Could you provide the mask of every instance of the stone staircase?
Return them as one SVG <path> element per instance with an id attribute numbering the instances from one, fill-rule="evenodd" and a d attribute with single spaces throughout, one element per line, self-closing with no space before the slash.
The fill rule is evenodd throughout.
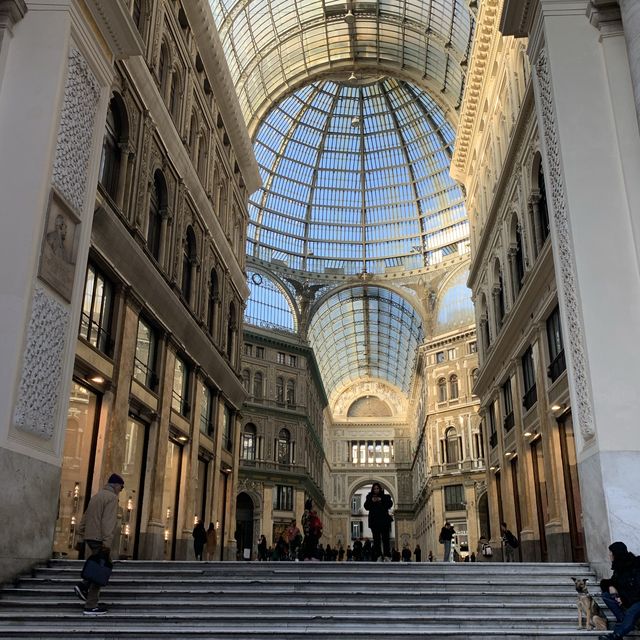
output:
<path id="1" fill-rule="evenodd" d="M 82 616 L 82 603 L 73 592 L 82 565 L 81 561 L 54 560 L 0 590 L 0 638 L 64 639 L 206 639 L 279 640 L 303 636 L 310 639 L 379 640 L 401 640 L 423 638 L 521 640 L 562 638 L 572 640 L 598 636 L 597 632 L 577 631 L 576 594 L 570 576 L 590 577 L 591 590 L 596 591 L 596 579 L 587 564 L 419 563 L 162 562 L 140 561 L 116 562 L 110 583 L 102 592 L 101 600 L 110 610 L 105 617 Z"/>

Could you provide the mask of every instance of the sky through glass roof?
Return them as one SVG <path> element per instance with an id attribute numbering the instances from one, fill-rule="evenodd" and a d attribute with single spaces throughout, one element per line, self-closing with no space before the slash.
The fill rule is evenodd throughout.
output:
<path id="1" fill-rule="evenodd" d="M 409 270 L 436 264 L 449 254 L 463 251 L 469 232 L 462 190 L 448 174 L 455 133 L 437 103 L 425 92 L 407 82 L 386 77 L 366 84 L 319 81 L 299 89 L 275 106 L 257 130 L 254 147 L 264 186 L 250 198 L 247 253 L 267 261 L 282 260 L 290 267 L 318 273 L 336 269 L 346 274 Z"/>

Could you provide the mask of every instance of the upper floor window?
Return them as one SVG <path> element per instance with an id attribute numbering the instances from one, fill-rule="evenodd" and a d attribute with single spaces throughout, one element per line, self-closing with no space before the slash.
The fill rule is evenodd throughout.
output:
<path id="1" fill-rule="evenodd" d="M 456 399 L 459 397 L 458 380 L 458 376 L 454 374 L 449 377 L 449 395 L 450 399 Z"/>
<path id="2" fill-rule="evenodd" d="M 276 485 L 276 489 L 274 496 L 273 508 L 277 510 L 286 511 L 293 511 L 293 498 L 294 492 L 292 486 Z"/>
<path id="3" fill-rule="evenodd" d="M 440 378 L 437 383 L 438 391 L 438 402 L 445 402 L 447 399 L 447 393 L 446 382 L 445 378 Z"/>
<path id="4" fill-rule="evenodd" d="M 504 426 L 505 430 L 509 431 L 514 425 L 514 416 L 512 395 L 511 382 L 511 378 L 508 377 L 502 387 L 502 392 L 504 404 L 504 413 L 505 411 Z"/>
<path id="5" fill-rule="evenodd" d="M 213 417 L 214 395 L 212 391 L 208 385 L 204 384 L 202 386 L 202 400 L 200 414 L 200 431 L 204 434 L 209 436 L 213 435 L 214 427 Z"/>
<path id="6" fill-rule="evenodd" d="M 243 385 L 246 391 L 250 393 L 250 374 L 249 370 L 245 369 L 242 373 L 242 377 Z"/>
<path id="7" fill-rule="evenodd" d="M 259 346 L 256 346 L 256 352 L 255 354 L 256 358 L 260 359 L 264 359 L 264 348 Z"/>
<path id="8" fill-rule="evenodd" d="M 456 355 L 456 349 L 454 348 L 447 350 L 447 357 L 450 361 L 451 360 L 455 359 Z"/>
<path id="9" fill-rule="evenodd" d="M 186 362 L 179 357 L 176 357 L 174 367 L 174 374 L 172 394 L 172 409 L 183 416 L 188 417 L 190 410 L 189 398 L 190 378 L 190 371 Z"/>
<path id="10" fill-rule="evenodd" d="M 144 9 L 144 4 L 143 0 L 134 0 L 132 10 L 132 17 L 138 31 L 142 36 L 143 34 L 144 22 L 145 18 Z"/>
<path id="11" fill-rule="evenodd" d="M 460 440 L 455 428 L 452 427 L 447 430 L 445 436 L 445 447 L 446 445 L 445 460 L 448 463 L 458 463 L 461 457 L 460 452 L 461 445 Z"/>
<path id="12" fill-rule="evenodd" d="M 112 309 L 112 285 L 96 267 L 90 263 L 87 268 L 79 335 L 86 340 L 94 347 L 106 355 L 110 355 L 111 348 L 110 329 Z"/>
<path id="13" fill-rule="evenodd" d="M 441 351 L 436 353 L 436 363 L 441 363 L 445 361 L 445 355 L 444 351 Z"/>
<path id="14" fill-rule="evenodd" d="M 297 356 L 295 355 L 289 355 L 288 358 L 288 363 L 290 367 L 296 367 L 297 365 Z"/>
<path id="15" fill-rule="evenodd" d="M 156 390 L 158 381 L 156 372 L 157 350 L 158 341 L 156 332 L 150 324 L 142 318 L 139 318 L 138 323 L 134 364 L 134 371 L 133 376 L 138 382 L 152 390 Z"/>
<path id="16" fill-rule="evenodd" d="M 489 430 L 489 441 L 491 448 L 495 448 L 497 444 L 496 417 L 495 410 L 495 406 L 492 400 L 487 407 L 487 415 Z"/>
<path id="17" fill-rule="evenodd" d="M 468 343 L 468 348 L 469 354 L 472 354 L 477 353 L 477 342 L 475 341 Z"/>
<path id="18" fill-rule="evenodd" d="M 260 401 L 263 397 L 263 374 L 259 371 L 254 374 L 253 381 L 253 394 L 254 400 Z"/>
<path id="19" fill-rule="evenodd" d="M 255 424 L 249 423 L 245 425 L 242 436 L 241 459 L 251 461 L 256 460 L 256 436 L 257 432 Z"/>
<path id="20" fill-rule="evenodd" d="M 232 451 L 233 447 L 233 428 L 234 416 L 232 411 L 226 404 L 223 413 L 222 436 L 222 445 L 225 450 Z"/>
<path id="21" fill-rule="evenodd" d="M 230 361 L 234 362 L 235 340 L 237 331 L 236 308 L 234 304 L 230 302 L 228 314 L 227 335 L 227 356 Z"/>
<path id="22" fill-rule="evenodd" d="M 515 232 L 515 252 L 514 256 L 515 268 L 515 276 L 514 291 L 517 296 L 523 284 L 525 272 L 524 255 L 523 240 L 519 225 L 517 225 Z"/>
<path id="23" fill-rule="evenodd" d="M 548 369 L 548 374 L 552 382 L 556 380 L 566 369 L 566 365 L 559 309 L 557 306 L 547 319 L 546 324 L 550 363 Z"/>
<path id="24" fill-rule="evenodd" d="M 159 169 L 154 173 L 154 179 L 150 197 L 150 201 L 147 225 L 147 245 L 154 258 L 159 261 L 160 257 L 162 228 L 162 219 L 163 215 L 166 210 L 167 200 L 167 194 L 166 183 L 163 175 Z"/>
<path id="25" fill-rule="evenodd" d="M 464 510 L 466 506 L 464 498 L 464 487 L 462 484 L 444 486 L 445 508 L 448 511 L 453 511 Z"/>
<path id="26" fill-rule="evenodd" d="M 290 432 L 286 429 L 281 429 L 278 436 L 277 443 L 277 462 L 281 464 L 291 464 L 291 437 Z"/>
<path id="27" fill-rule="evenodd" d="M 243 348 L 243 352 L 245 356 L 253 357 L 253 346 L 252 344 L 244 343 Z"/>
<path id="28" fill-rule="evenodd" d="M 192 303 L 193 275 L 197 258 L 196 239 L 194 230 L 190 225 L 187 229 L 186 237 L 183 245 L 182 268 L 182 274 L 181 293 L 185 300 L 190 304 Z"/>
<path id="29" fill-rule="evenodd" d="M 284 382 L 282 377 L 277 377 L 276 382 L 276 402 L 279 404 L 284 404 Z"/>
<path id="30" fill-rule="evenodd" d="M 169 95 L 168 109 L 174 122 L 177 126 L 179 125 L 180 115 L 181 85 L 179 71 L 175 68 L 171 76 L 171 85 Z"/>
<path id="31" fill-rule="evenodd" d="M 277 363 L 280 364 L 285 364 L 286 362 L 286 354 L 281 352 L 278 352 L 277 355 Z"/>
<path id="32" fill-rule="evenodd" d="M 169 75 L 168 70 L 169 60 L 169 56 L 166 43 L 163 42 L 161 46 L 158 65 L 158 77 L 160 85 L 162 96 L 166 95 L 166 87 Z"/>
<path id="33" fill-rule="evenodd" d="M 527 410 L 533 406 L 537 400 L 537 396 L 535 375 L 535 371 L 532 347 L 530 345 L 521 358 L 523 374 L 523 384 L 525 392 L 523 399 L 523 405 Z"/>
<path id="34" fill-rule="evenodd" d="M 505 303 L 503 279 L 499 264 L 497 265 L 496 280 L 496 285 L 494 289 L 494 306 L 497 328 L 499 329 L 502 325 L 505 313 Z"/>
<path id="35" fill-rule="evenodd" d="M 544 243 L 550 232 L 549 214 L 547 200 L 547 196 L 544 172 L 543 174 L 542 162 L 540 162 L 538 170 L 538 188 L 540 196 L 538 203 L 539 220 L 541 239 Z"/>
<path id="36" fill-rule="evenodd" d="M 121 110 L 115 97 L 110 101 L 107 113 L 105 132 L 103 140 L 102 152 L 100 170 L 100 182 L 111 198 L 115 201 L 117 196 L 119 177 L 120 177 L 121 153 L 120 146 L 123 136 L 123 126 Z"/>
<path id="37" fill-rule="evenodd" d="M 292 407 L 296 405 L 295 396 L 295 383 L 292 379 L 287 382 L 286 396 L 286 400 L 287 406 Z"/>
<path id="38" fill-rule="evenodd" d="M 217 339 L 217 313 L 219 293 L 218 292 L 218 278 L 216 270 L 212 268 L 210 275 L 208 298 L 207 305 L 207 325 L 210 335 Z"/>

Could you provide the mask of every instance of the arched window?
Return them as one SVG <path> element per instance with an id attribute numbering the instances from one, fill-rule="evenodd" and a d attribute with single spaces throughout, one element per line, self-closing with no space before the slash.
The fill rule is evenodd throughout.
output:
<path id="1" fill-rule="evenodd" d="M 496 328 L 498 331 L 501 327 L 504 319 L 505 311 L 505 305 L 504 288 L 502 272 L 499 261 L 496 260 L 495 267 L 495 283 L 493 292 L 494 298 L 494 308 L 496 323 Z"/>
<path id="2" fill-rule="evenodd" d="M 161 45 L 158 67 L 158 76 L 160 87 L 160 91 L 164 100 L 166 93 L 168 78 L 168 72 L 169 56 L 166 42 Z"/>
<path id="3" fill-rule="evenodd" d="M 242 371 L 242 377 L 243 385 L 246 391 L 250 393 L 250 374 L 249 370 L 246 369 Z"/>
<path id="4" fill-rule="evenodd" d="M 207 324 L 208 330 L 211 336 L 217 339 L 217 316 L 218 294 L 218 278 L 216 270 L 212 268 L 210 275 L 207 310 Z"/>
<path id="5" fill-rule="evenodd" d="M 478 369 L 476 368 L 471 371 L 471 380 L 472 390 L 475 385 L 477 381 L 478 373 Z"/>
<path id="6" fill-rule="evenodd" d="M 457 399 L 459 395 L 458 384 L 458 376 L 454 374 L 449 377 L 449 399 Z"/>
<path id="7" fill-rule="evenodd" d="M 147 240 L 147 245 L 151 253 L 156 260 L 160 260 L 161 239 L 162 217 L 163 213 L 166 208 L 167 197 L 166 184 L 163 176 L 160 170 L 157 170 L 154 175 L 154 181 L 150 199 L 150 203 L 146 236 Z"/>
<path id="8" fill-rule="evenodd" d="M 201 130 L 198 137 L 197 169 L 197 172 L 202 182 L 204 183 L 206 179 L 206 173 L 207 141 L 205 131 Z"/>
<path id="9" fill-rule="evenodd" d="M 229 308 L 229 312 L 227 330 L 227 356 L 231 362 L 233 360 L 233 356 L 235 345 L 235 334 L 237 329 L 236 324 L 236 311 L 234 303 L 230 303 Z"/>
<path id="10" fill-rule="evenodd" d="M 277 443 L 277 462 L 280 464 L 291 464 L 291 437 L 290 432 L 286 429 L 281 429 L 278 436 Z"/>
<path id="11" fill-rule="evenodd" d="M 460 461 L 460 445 L 459 438 L 454 427 L 447 429 L 445 436 L 446 446 L 446 462 L 450 464 L 457 463 Z"/>
<path id="12" fill-rule="evenodd" d="M 288 407 L 294 407 L 296 403 L 295 400 L 295 383 L 292 379 L 287 382 L 286 397 L 286 402 Z"/>
<path id="13" fill-rule="evenodd" d="M 540 162 L 538 169 L 538 188 L 540 196 L 538 204 L 539 220 L 541 239 L 543 244 L 549 234 L 550 230 L 549 214 L 547 200 L 547 196 L 544 173 L 543 174 L 542 162 Z"/>
<path id="14" fill-rule="evenodd" d="M 198 138 L 198 122 L 197 117 L 195 113 L 193 113 L 190 120 L 189 139 L 189 150 L 191 154 L 192 160 L 195 161 L 196 157 L 197 149 L 196 149 Z"/>
<path id="15" fill-rule="evenodd" d="M 121 112 L 116 99 L 112 98 L 109 104 L 106 121 L 105 133 L 103 141 L 100 174 L 100 183 L 112 199 L 116 200 L 121 161 L 121 153 L 119 145 L 123 138 L 123 130 Z"/>
<path id="16" fill-rule="evenodd" d="M 146 16 L 145 8 L 143 0 L 134 0 L 132 10 L 132 17 L 138 31 L 140 35 L 144 37 L 143 33 Z"/>
<path id="17" fill-rule="evenodd" d="M 253 379 L 253 399 L 257 401 L 261 401 L 263 397 L 263 374 L 260 372 L 255 372 Z"/>
<path id="18" fill-rule="evenodd" d="M 242 435 L 241 459 L 250 461 L 254 461 L 256 458 L 256 447 L 257 433 L 256 426 L 249 422 L 244 428 Z"/>
<path id="19" fill-rule="evenodd" d="M 438 389 L 438 402 L 445 402 L 447 399 L 447 391 L 446 382 L 445 378 L 440 378 L 437 383 Z"/>
<path id="20" fill-rule="evenodd" d="M 282 377 L 277 377 L 276 382 L 276 402 L 279 404 L 284 404 L 284 382 Z"/>
<path id="21" fill-rule="evenodd" d="M 524 280 L 525 270 L 524 257 L 523 240 L 520 225 L 516 223 L 515 234 L 515 250 L 514 259 L 515 275 L 514 290 L 516 294 L 518 294 L 522 286 Z"/>
<path id="22" fill-rule="evenodd" d="M 190 225 L 187 229 L 185 241 L 183 244 L 182 269 L 182 273 L 181 292 L 187 303 L 191 304 L 192 290 L 193 268 L 197 260 L 197 253 L 195 233 Z"/>
<path id="23" fill-rule="evenodd" d="M 168 109 L 174 122 L 178 127 L 179 123 L 181 89 L 180 76 L 178 70 L 175 68 L 171 78 L 171 87 L 169 95 Z"/>

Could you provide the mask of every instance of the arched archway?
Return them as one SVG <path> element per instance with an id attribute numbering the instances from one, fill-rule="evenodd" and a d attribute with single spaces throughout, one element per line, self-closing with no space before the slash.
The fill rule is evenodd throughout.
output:
<path id="1" fill-rule="evenodd" d="M 491 540 L 491 532 L 488 501 L 488 494 L 486 491 L 477 499 L 477 507 L 479 531 L 487 540 Z"/>
<path id="2" fill-rule="evenodd" d="M 252 556 L 254 536 L 253 532 L 254 504 L 250 496 L 246 493 L 242 492 L 237 496 L 236 503 L 236 522 L 235 537 L 237 544 L 237 559 L 251 560 Z"/>

